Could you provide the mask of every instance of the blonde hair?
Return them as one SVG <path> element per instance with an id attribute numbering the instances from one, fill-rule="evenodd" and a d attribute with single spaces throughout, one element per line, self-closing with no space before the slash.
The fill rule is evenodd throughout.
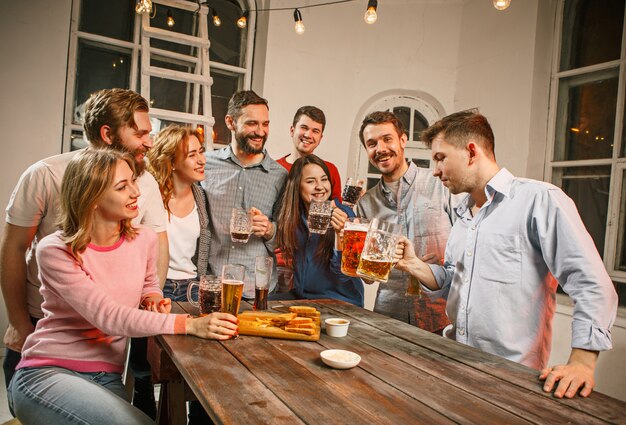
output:
<path id="1" fill-rule="evenodd" d="M 193 130 L 189 127 L 172 124 L 163 129 L 155 136 L 152 148 L 148 151 L 147 156 L 148 160 L 147 169 L 155 178 L 159 186 L 163 201 L 164 206 L 169 215 L 171 212 L 168 205 L 173 193 L 173 166 L 176 161 L 186 156 L 188 152 L 188 141 L 190 136 L 195 136 L 203 146 L 203 137 L 199 129 Z"/>
<path id="2" fill-rule="evenodd" d="M 135 160 L 130 154 L 111 149 L 97 149 L 87 148 L 80 152 L 69 161 L 61 185 L 59 224 L 63 234 L 63 240 L 76 260 L 82 262 L 80 255 L 86 248 L 91 240 L 91 235 L 95 206 L 106 191 L 113 184 L 116 168 L 119 161 L 125 161 L 135 174 Z M 120 221 L 120 234 L 132 240 L 138 232 L 131 224 L 131 219 L 125 219 Z"/>

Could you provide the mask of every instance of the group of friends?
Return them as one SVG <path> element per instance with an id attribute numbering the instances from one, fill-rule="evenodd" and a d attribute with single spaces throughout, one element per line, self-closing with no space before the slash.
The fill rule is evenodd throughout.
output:
<path id="1" fill-rule="evenodd" d="M 401 225 L 403 235 L 396 251 L 397 262 L 388 282 L 380 284 L 374 309 L 378 312 L 537 369 L 545 390 L 559 397 L 587 396 L 592 392 L 598 352 L 612 348 L 610 331 L 617 311 L 617 296 L 602 261 L 572 201 L 559 188 L 543 182 L 517 178 L 496 163 L 494 135 L 486 117 L 475 111 L 462 111 L 443 118 L 424 131 L 421 138 L 432 147 L 433 170 L 418 167 L 404 157 L 407 138 L 401 121 L 390 112 L 376 111 L 364 118 L 358 135 L 370 161 L 381 173 L 380 181 L 361 196 L 354 209 L 342 204 L 340 176 L 335 165 L 313 154 L 323 138 L 326 121 L 323 111 L 310 105 L 297 110 L 291 127 L 292 153 L 275 161 L 265 150 L 270 124 L 268 102 L 252 91 L 240 91 L 231 96 L 225 120 L 233 141 L 222 149 L 206 152 L 203 132 L 189 127 L 169 124 L 152 139 L 148 102 L 131 90 L 109 89 L 93 93 L 85 105 L 84 132 L 90 147 L 41 160 L 22 173 L 9 202 L 0 250 L 0 280 L 10 323 L 3 339 L 8 350 L 3 364 L 11 411 L 25 424 L 104 423 L 153 423 L 156 411 L 145 337 L 158 334 L 186 334 L 223 341 L 237 335 L 237 317 L 222 312 L 196 318 L 171 313 L 171 301 L 186 301 L 188 284 L 206 274 L 219 274 L 224 264 L 246 265 L 246 280 L 253 281 L 255 257 L 278 255 L 281 267 L 293 271 L 292 283 L 279 291 L 276 272 L 272 273 L 270 299 L 333 298 L 364 306 L 364 281 L 341 274 L 341 234 L 348 217 L 376 218 Z M 557 284 L 573 299 L 572 350 L 568 364 L 548 367 Z M 311 201 L 333 200 L 332 229 L 322 235 L 309 232 L 306 219 Z M 249 210 L 253 231 L 248 243 L 232 243 L 229 225 L 232 208 Z M 130 366 L 136 381 L 131 405 L 121 378 L 127 338 L 132 336 Z M 189 423 L 208 423 L 207 414 L 197 402 L 190 404 Z M 406 296 L 409 282 L 421 284 L 423 297 Z"/>

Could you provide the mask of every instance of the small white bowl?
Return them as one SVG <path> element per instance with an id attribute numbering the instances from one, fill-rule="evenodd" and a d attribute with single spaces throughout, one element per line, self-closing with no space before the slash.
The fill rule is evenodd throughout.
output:
<path id="1" fill-rule="evenodd" d="M 349 320 L 341 318 L 329 318 L 325 320 L 326 328 L 326 332 L 329 336 L 334 337 L 343 337 L 347 335 L 348 329 L 350 322 Z"/>
<path id="2" fill-rule="evenodd" d="M 329 366 L 336 369 L 347 369 L 352 368 L 358 365 L 361 361 L 361 357 L 357 354 L 349 351 L 337 349 L 332 349 L 330 350 L 325 350 L 320 353 L 321 358 L 324 363 Z"/>

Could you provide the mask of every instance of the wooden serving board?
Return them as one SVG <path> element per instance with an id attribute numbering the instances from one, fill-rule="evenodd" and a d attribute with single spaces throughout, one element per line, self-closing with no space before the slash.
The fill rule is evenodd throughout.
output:
<path id="1" fill-rule="evenodd" d="M 258 326 L 257 318 L 264 319 L 269 319 L 280 315 L 282 313 L 277 313 L 261 311 L 245 311 L 238 314 L 239 324 L 239 334 L 244 335 L 283 339 L 311 341 L 318 341 L 320 338 L 321 329 L 319 317 L 312 319 L 316 327 L 314 335 L 306 335 L 292 332 L 288 332 L 283 329 L 274 326 L 262 327 Z"/>

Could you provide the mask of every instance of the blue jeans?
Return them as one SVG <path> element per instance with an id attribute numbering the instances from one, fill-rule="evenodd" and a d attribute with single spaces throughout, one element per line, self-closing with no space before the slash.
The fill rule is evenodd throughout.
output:
<path id="1" fill-rule="evenodd" d="M 81 373 L 58 367 L 40 367 L 38 368 L 23 368 L 16 371 L 10 384 L 7 395 L 10 409 L 24 425 L 46 424 L 50 425 L 73 424 L 154 424 L 153 420 L 128 403 L 126 392 L 121 380 L 121 374 L 100 372 L 92 373 Z"/>
<path id="2" fill-rule="evenodd" d="M 163 289 L 163 295 L 165 298 L 169 298 L 173 301 L 177 301 L 182 302 L 188 301 L 187 296 L 187 289 L 190 283 L 198 280 L 195 279 L 182 279 L 178 280 L 170 279 L 166 279 Z M 198 291 L 198 286 L 196 285 L 192 291 L 192 295 L 193 299 L 197 301 Z"/>

